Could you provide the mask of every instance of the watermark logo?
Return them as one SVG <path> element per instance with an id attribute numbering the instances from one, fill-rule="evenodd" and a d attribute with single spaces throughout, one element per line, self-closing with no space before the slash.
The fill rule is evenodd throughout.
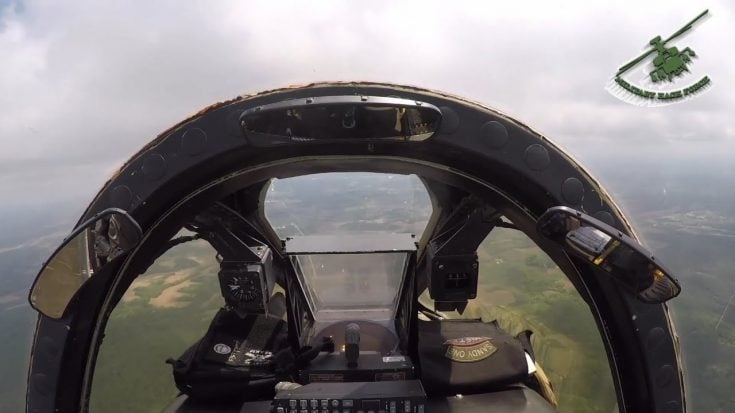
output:
<path id="1" fill-rule="evenodd" d="M 711 84 L 711 79 L 705 75 L 697 80 L 682 86 L 680 82 L 691 74 L 690 67 L 698 56 L 691 47 L 685 47 L 681 50 L 672 44 L 673 40 L 691 30 L 695 24 L 708 14 L 707 9 L 667 38 L 662 40 L 661 36 L 654 37 L 649 43 L 650 48 L 638 57 L 620 67 L 606 88 L 613 95 L 626 102 L 642 106 L 661 106 L 679 102 L 690 99 L 707 89 Z M 635 68 L 641 68 L 642 63 L 650 61 L 651 65 L 645 66 L 643 72 L 631 70 Z M 631 80 L 635 73 L 639 74 L 639 79 Z"/>

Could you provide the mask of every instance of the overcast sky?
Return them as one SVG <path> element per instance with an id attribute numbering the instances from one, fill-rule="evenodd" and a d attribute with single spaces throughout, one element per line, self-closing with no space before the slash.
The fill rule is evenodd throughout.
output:
<path id="1" fill-rule="evenodd" d="M 665 157 L 713 153 L 732 165 L 735 136 L 735 17 L 731 2 L 666 1 L 662 2 L 616 2 L 604 7 L 585 1 L 570 3 L 544 1 L 534 5 L 515 0 L 507 2 L 346 2 L 184 2 L 14 1 L 0 0 L 0 202 L 4 207 L 39 204 L 48 205 L 78 196 L 80 208 L 87 204 L 112 171 L 159 132 L 212 102 L 288 84 L 325 80 L 373 80 L 421 86 L 465 96 L 515 116 L 590 163 L 604 156 L 628 155 L 632 148 Z M 704 73 L 712 77 L 713 87 L 697 99 L 662 108 L 642 108 L 623 103 L 603 89 L 619 66 L 638 55 L 655 35 L 667 36 L 708 7 L 711 16 L 675 45 L 697 51 L 689 81 Z"/>

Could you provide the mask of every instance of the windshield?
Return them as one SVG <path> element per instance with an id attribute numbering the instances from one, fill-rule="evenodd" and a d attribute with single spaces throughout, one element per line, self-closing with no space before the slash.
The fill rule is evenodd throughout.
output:
<path id="1" fill-rule="evenodd" d="M 394 328 L 403 287 L 413 272 L 417 237 L 406 233 L 412 229 L 425 230 L 433 207 L 426 189 L 416 176 L 404 175 L 339 173 L 308 176 L 275 181 L 267 193 L 265 214 L 284 240 L 285 251 L 292 263 L 316 327 L 309 337 L 334 336 L 338 342 L 345 335 L 340 322 L 360 322 L 365 347 L 385 354 L 395 348 L 397 333 Z M 615 391 L 601 337 L 589 308 L 563 273 L 522 231 L 496 227 L 478 248 L 479 280 L 476 299 L 471 300 L 463 313 L 446 313 L 447 318 L 477 319 L 500 326 L 514 336 L 530 329 L 536 358 L 552 382 L 562 412 L 592 412 L 609 413 L 616 410 Z M 169 366 L 161 361 L 182 353 L 206 333 L 209 324 L 224 304 L 218 283 L 219 265 L 216 251 L 202 239 L 178 245 L 159 257 L 146 273 L 134 281 L 110 316 L 95 368 L 90 404 L 92 411 L 162 411 L 178 394 Z M 431 309 L 434 305 L 425 293 L 420 300 Z M 273 289 L 273 302 L 284 292 L 279 288 Z M 183 230 L 176 238 L 192 234 Z"/>
<path id="2" fill-rule="evenodd" d="M 328 173 L 302 176 L 286 179 L 273 179 L 265 200 L 265 214 L 279 237 L 283 239 L 289 236 L 321 234 L 349 234 L 371 232 L 396 233 L 412 233 L 419 239 L 426 226 L 432 211 L 431 202 L 425 186 L 416 175 L 405 175 L 370 173 Z"/>
<path id="3" fill-rule="evenodd" d="M 306 294 L 309 305 L 317 321 L 353 319 L 378 320 L 391 320 L 395 313 L 400 291 L 404 278 L 408 255 L 404 252 L 393 253 L 299 255 L 294 257 L 297 262 L 297 275 Z"/>

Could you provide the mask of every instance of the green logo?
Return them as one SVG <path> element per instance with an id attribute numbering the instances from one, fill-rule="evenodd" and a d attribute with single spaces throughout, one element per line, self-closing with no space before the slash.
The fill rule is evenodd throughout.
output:
<path id="1" fill-rule="evenodd" d="M 676 38 L 691 30 L 694 24 L 708 14 L 707 9 L 663 41 L 660 35 L 649 41 L 650 48 L 638 57 L 620 67 L 607 89 L 615 96 L 627 102 L 644 106 L 657 106 L 669 104 L 688 99 L 707 88 L 711 83 L 710 78 L 705 75 L 695 82 L 683 87 L 676 83 L 690 73 L 690 66 L 698 56 L 692 48 L 686 47 L 681 50 L 670 43 Z M 649 85 L 647 86 L 636 85 L 631 81 L 625 80 L 623 76 L 632 73 L 631 69 L 650 59 L 653 66 L 646 67 L 647 75 L 638 81 Z"/>

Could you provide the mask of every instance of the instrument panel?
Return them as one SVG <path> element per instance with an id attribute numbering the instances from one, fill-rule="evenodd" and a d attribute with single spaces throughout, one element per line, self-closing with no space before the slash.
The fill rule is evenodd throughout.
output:
<path id="1" fill-rule="evenodd" d="M 281 391 L 276 396 L 273 401 L 272 413 L 425 413 L 426 395 L 419 380 L 407 380 L 403 381 L 369 382 L 317 383 L 308 384 L 294 389 Z"/>

